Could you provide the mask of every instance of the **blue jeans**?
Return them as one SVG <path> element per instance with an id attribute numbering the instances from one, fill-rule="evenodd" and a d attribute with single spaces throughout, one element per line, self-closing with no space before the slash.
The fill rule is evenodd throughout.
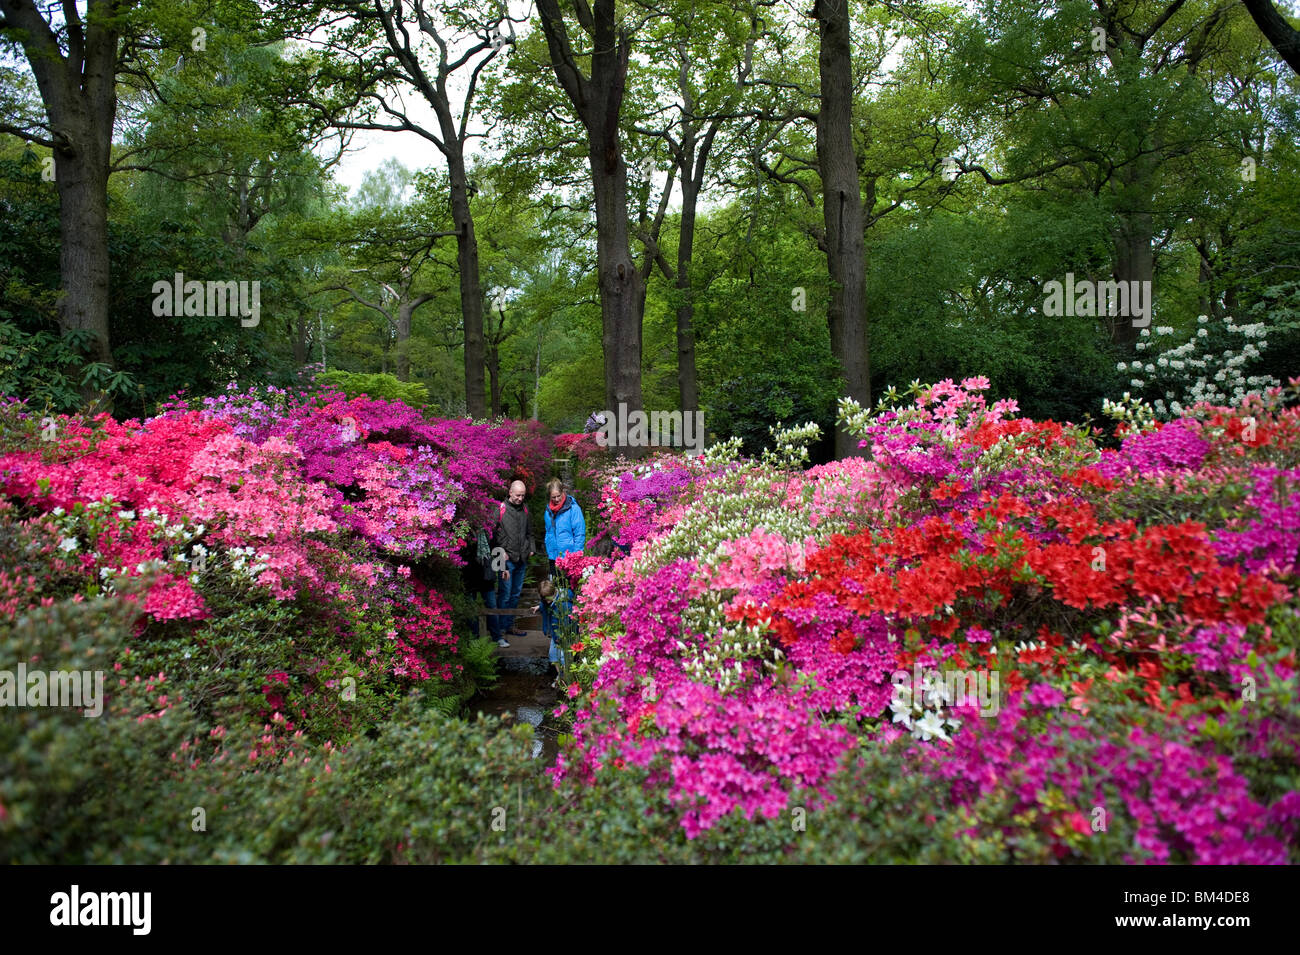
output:
<path id="1" fill-rule="evenodd" d="M 541 603 L 542 625 L 543 632 L 550 640 L 548 655 L 549 662 L 558 666 L 561 660 L 561 651 L 557 642 L 558 626 L 555 613 L 550 602 L 543 599 Z"/>
<path id="2" fill-rule="evenodd" d="M 541 600 L 543 633 L 550 638 L 548 658 L 551 663 L 558 666 L 565 657 L 559 642 L 564 627 L 571 627 L 572 595 L 567 589 L 562 596 L 550 602 Z"/>
<path id="3" fill-rule="evenodd" d="M 507 560 L 506 578 L 502 579 L 499 575 L 495 586 L 486 594 L 485 601 L 487 609 L 513 609 L 517 608 L 525 577 L 526 563 Z M 503 638 L 507 630 L 514 628 L 514 616 L 488 615 L 488 626 L 493 640 L 499 640 Z"/>

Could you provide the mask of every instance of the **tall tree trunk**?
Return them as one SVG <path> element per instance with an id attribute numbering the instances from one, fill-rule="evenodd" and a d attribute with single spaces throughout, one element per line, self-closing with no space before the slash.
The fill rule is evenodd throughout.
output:
<path id="1" fill-rule="evenodd" d="M 111 156 L 111 139 L 116 110 L 116 79 L 122 16 L 133 3 L 89 0 L 83 21 L 73 5 L 66 5 L 64 30 L 69 39 L 66 56 L 40 7 L 31 0 L 5 0 L 0 9 L 4 38 L 20 44 L 33 72 L 49 124 L 50 140 L 29 136 L 52 146 L 60 208 L 60 293 L 57 316 L 63 333 L 81 329 L 90 333 L 90 358 L 113 369 L 109 322 L 109 272 L 107 186 Z M 111 408 L 111 400 L 91 385 L 82 386 L 83 401 L 97 400 Z"/>
<path id="2" fill-rule="evenodd" d="M 681 409 L 685 416 L 699 410 L 698 385 L 695 356 L 695 336 L 693 327 L 694 295 L 690 270 L 692 261 L 698 192 L 693 176 L 694 169 L 686 169 L 681 177 L 683 194 L 680 224 L 675 287 L 680 297 L 676 310 L 676 326 L 678 361 L 679 397 Z M 693 165 L 694 148 L 687 149 L 687 144 L 683 143 L 684 165 Z"/>
<path id="3" fill-rule="evenodd" d="M 645 287 L 638 268 L 631 255 L 627 203 L 626 171 L 615 125 L 612 130 L 606 128 L 594 135 L 590 157 L 594 191 L 597 229 L 597 265 L 602 311 L 602 341 L 604 358 L 607 409 L 617 413 L 620 404 L 625 403 L 630 411 L 642 408 L 641 375 L 642 327 Z"/>
<path id="4" fill-rule="evenodd" d="M 294 362 L 296 367 L 300 369 L 307 364 L 308 319 L 305 313 L 299 310 L 291 320 L 291 336 Z"/>
<path id="5" fill-rule="evenodd" d="M 1238 291 L 1240 287 L 1238 276 L 1230 272 L 1224 284 L 1222 291 L 1222 306 L 1219 310 L 1218 317 L 1232 316 L 1236 317 L 1240 316 Z M 1230 230 L 1224 230 L 1220 236 L 1220 242 L 1219 261 L 1231 261 L 1236 240 L 1235 233 Z"/>
<path id="6" fill-rule="evenodd" d="M 699 123 L 700 110 L 690 76 L 692 56 L 685 42 L 678 45 L 678 90 L 682 103 L 682 119 L 680 141 L 673 153 L 682 187 L 682 201 L 675 285 L 679 297 L 676 313 L 678 360 L 679 400 L 684 415 L 698 411 L 699 404 L 694 329 L 693 325 L 695 292 L 691 269 L 698 203 L 712 147 L 727 113 L 731 112 L 747 85 L 752 69 L 755 37 L 752 33 L 745 45 L 745 54 L 737 72 L 734 96 L 702 127 Z M 750 24 L 756 31 L 757 20 Z"/>
<path id="7" fill-rule="evenodd" d="M 1282 15 L 1270 0 L 1242 0 L 1245 6 L 1258 27 L 1280 56 L 1296 74 L 1300 74 L 1300 33 Z"/>
<path id="8" fill-rule="evenodd" d="M 406 382 L 410 381 L 410 368 L 409 345 L 413 312 L 420 302 L 415 299 L 403 300 L 399 305 L 396 327 L 396 377 L 401 381 Z"/>
<path id="9" fill-rule="evenodd" d="M 501 414 L 501 391 L 499 369 L 499 355 L 498 346 L 494 344 L 489 344 L 486 350 L 486 365 L 489 377 L 490 391 L 490 415 L 495 418 Z"/>
<path id="10" fill-rule="evenodd" d="M 848 0 L 816 0 L 813 13 L 818 22 L 820 46 L 819 57 L 821 99 L 816 129 L 817 156 L 823 187 L 823 207 L 830 294 L 828 321 L 832 352 L 844 372 L 847 394 L 866 407 L 871 407 L 865 288 L 864 216 L 853 138 L 852 113 L 853 97 Z M 837 429 L 834 451 L 838 459 L 861 454 L 854 437 Z"/>
<path id="11" fill-rule="evenodd" d="M 1199 314 L 1217 318 L 1217 293 L 1214 286 L 1214 272 L 1209 259 L 1209 240 L 1203 236 L 1196 242 L 1199 262 L 1198 275 L 1198 292 Z"/>
<path id="12" fill-rule="evenodd" d="M 482 292 L 480 280 L 477 241 L 469 200 L 467 176 L 462 145 L 455 135 L 446 138 L 450 188 L 451 211 L 457 232 L 457 257 L 464 336 L 464 369 L 467 413 L 477 419 L 486 418 L 487 408 L 484 392 L 484 371 L 485 353 Z M 498 414 L 499 405 L 494 398 L 492 414 Z"/>
<path id="13" fill-rule="evenodd" d="M 1149 283 L 1141 287 L 1150 290 L 1153 274 L 1153 256 L 1152 245 L 1153 233 L 1152 216 L 1150 212 L 1134 212 L 1122 216 L 1115 238 L 1116 255 L 1114 273 L 1115 280 L 1122 283 Z M 1132 350 L 1139 336 L 1139 327 L 1135 322 L 1145 321 L 1133 315 L 1111 317 L 1109 322 L 1112 342 L 1125 349 Z M 1143 292 L 1144 300 L 1150 305 L 1150 297 Z"/>
<path id="14" fill-rule="evenodd" d="M 598 280 L 602 315 L 602 340 L 607 410 L 617 414 L 625 402 L 628 412 L 642 410 L 641 367 L 645 283 L 631 253 L 627 200 L 627 171 L 622 152 L 619 125 L 630 53 L 630 37 L 618 24 L 615 0 L 596 0 L 593 8 L 583 0 L 577 4 L 578 20 L 593 42 L 590 58 L 590 78 L 582 73 L 557 0 L 537 0 L 554 72 L 586 130 L 596 216 Z M 629 448 L 631 458 L 645 454 L 646 448 Z"/>
<path id="15" fill-rule="evenodd" d="M 536 353 L 535 378 L 533 393 L 532 414 L 532 420 L 536 421 L 539 420 L 539 405 L 541 362 L 541 356 L 543 340 L 543 329 L 539 325 L 538 332 L 538 340 Z"/>
<path id="16" fill-rule="evenodd" d="M 1147 283 L 1141 287 L 1148 291 L 1153 289 L 1154 258 L 1152 244 L 1154 239 L 1152 169 L 1151 160 L 1143 159 L 1124 166 L 1117 173 L 1120 189 L 1118 212 L 1119 219 L 1115 234 L 1115 252 L 1114 275 L 1116 281 Z M 1131 352 L 1139 336 L 1139 327 L 1134 322 L 1144 320 L 1131 315 L 1111 317 L 1109 323 L 1112 342 Z M 1150 296 L 1143 292 L 1148 309 L 1151 305 Z"/>
<path id="17" fill-rule="evenodd" d="M 91 358 L 113 368 L 108 317 L 110 266 L 108 239 L 107 190 L 108 163 L 78 130 L 69 134 L 87 144 L 87 148 L 75 150 L 70 156 L 57 148 L 55 152 L 55 170 L 60 206 L 61 251 L 60 255 L 61 291 L 58 308 L 59 319 L 62 331 L 83 330 L 91 332 Z M 88 402 L 100 396 L 93 388 L 86 387 L 82 396 Z"/>

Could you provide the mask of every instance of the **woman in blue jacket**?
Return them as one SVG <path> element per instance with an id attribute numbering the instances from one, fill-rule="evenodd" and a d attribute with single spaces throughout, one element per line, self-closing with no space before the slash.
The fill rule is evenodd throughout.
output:
<path id="1" fill-rule="evenodd" d="M 557 558 L 573 553 L 582 553 L 585 546 L 585 520 L 581 509 L 573 497 L 564 491 L 562 482 L 556 477 L 547 482 L 549 504 L 544 514 L 545 536 L 545 545 L 552 572 L 554 572 L 554 562 Z"/>

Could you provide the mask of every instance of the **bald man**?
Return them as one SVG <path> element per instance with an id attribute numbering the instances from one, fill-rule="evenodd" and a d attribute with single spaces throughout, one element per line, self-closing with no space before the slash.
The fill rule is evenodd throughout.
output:
<path id="1" fill-rule="evenodd" d="M 496 585 L 486 596 L 486 606 L 490 609 L 514 609 L 518 606 L 528 560 L 534 551 L 529 514 L 525 504 L 526 488 L 523 482 L 514 480 L 509 487 L 508 499 L 499 506 L 498 521 L 491 540 L 492 547 L 505 549 L 507 560 L 507 568 L 498 572 Z M 488 616 L 490 633 L 501 648 L 510 646 L 506 638 L 507 629 L 511 635 L 522 635 L 523 631 L 514 626 L 513 617 Z"/>

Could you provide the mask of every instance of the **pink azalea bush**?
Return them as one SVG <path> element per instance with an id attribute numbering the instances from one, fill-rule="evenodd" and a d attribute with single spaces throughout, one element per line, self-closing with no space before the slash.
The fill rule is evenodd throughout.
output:
<path id="1" fill-rule="evenodd" d="M 262 649 L 280 662 L 248 677 L 257 687 L 244 697 L 227 694 L 225 705 L 285 713 L 295 722 L 329 732 L 356 733 L 403 684 L 453 683 L 465 675 L 448 602 L 410 569 L 415 560 L 433 577 L 456 565 L 471 528 L 489 518 L 510 474 L 517 468 L 542 468 L 548 455 L 546 433 L 537 427 L 427 419 L 404 405 L 329 392 L 289 392 L 273 388 L 237 390 L 187 406 L 178 401 L 147 422 L 59 417 L 40 434 L 21 405 L 5 405 L 11 437 L 0 450 L 0 484 L 7 502 L 5 515 L 63 575 L 39 591 L 95 599 L 123 599 L 139 607 L 136 660 L 151 659 L 184 631 L 201 648 L 236 606 L 265 619 L 277 637 Z M 20 584 L 16 566 L 1 566 L 15 613 L 35 604 L 39 594 Z M 369 704 L 340 706 L 343 690 Z M 300 631 L 296 640 L 286 630 L 287 619 Z"/>
<path id="2" fill-rule="evenodd" d="M 300 450 L 302 475 L 335 490 L 333 516 L 381 548 L 412 556 L 453 557 L 457 540 L 463 540 L 469 527 L 487 523 L 506 483 L 518 469 L 540 473 L 549 458 L 549 437 L 534 423 L 476 423 L 462 419 L 428 419 L 404 404 L 361 396 L 351 399 L 333 390 L 290 393 L 267 387 L 239 392 L 233 384 L 224 396 L 199 400 L 201 419 L 229 421 L 232 431 L 262 443 L 274 436 L 288 439 Z M 163 416 L 190 414 L 186 405 L 177 400 Z"/>

